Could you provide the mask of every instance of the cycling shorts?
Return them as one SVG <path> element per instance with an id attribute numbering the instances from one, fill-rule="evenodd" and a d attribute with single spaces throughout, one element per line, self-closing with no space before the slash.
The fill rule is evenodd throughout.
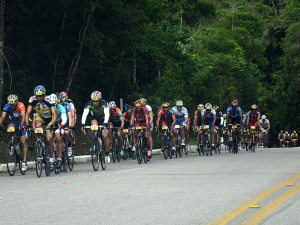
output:
<path id="1" fill-rule="evenodd" d="M 241 120 L 240 117 L 231 117 L 230 115 L 229 119 L 230 118 L 232 122 L 230 123 L 235 124 L 241 124 Z"/>
<path id="2" fill-rule="evenodd" d="M 113 127 L 121 127 L 121 121 L 111 121 L 108 123 L 113 125 Z"/>
<path id="3" fill-rule="evenodd" d="M 184 121 L 185 123 L 185 118 L 181 119 L 176 119 L 176 121 L 175 125 L 183 125 Z"/>
<path id="4" fill-rule="evenodd" d="M 15 126 L 15 129 L 19 129 L 20 123 L 12 121 L 9 123 L 12 124 Z M 26 132 L 23 130 L 24 131 L 19 131 L 19 136 L 26 136 Z M 25 122 L 24 125 L 25 126 L 26 126 Z"/>
<path id="5" fill-rule="evenodd" d="M 147 122 L 137 122 L 136 120 L 135 125 L 136 128 L 138 126 L 145 127 L 147 126 L 146 123 Z M 151 130 L 146 128 L 145 131 L 147 132 L 151 132 L 149 131 Z"/>
<path id="6" fill-rule="evenodd" d="M 209 118 L 204 121 L 204 125 L 212 125 L 212 124 L 214 120 L 213 118 Z M 213 126 L 211 126 L 210 129 L 214 129 L 215 125 Z"/>
<path id="7" fill-rule="evenodd" d="M 40 121 L 46 125 L 47 126 L 48 125 L 52 125 L 52 117 L 46 118 L 41 117 L 37 112 L 35 115 L 35 119 L 36 121 Z"/>
<path id="8" fill-rule="evenodd" d="M 102 125 L 104 122 L 104 117 L 94 116 L 93 115 L 92 120 L 96 120 L 98 123 L 98 125 Z"/>

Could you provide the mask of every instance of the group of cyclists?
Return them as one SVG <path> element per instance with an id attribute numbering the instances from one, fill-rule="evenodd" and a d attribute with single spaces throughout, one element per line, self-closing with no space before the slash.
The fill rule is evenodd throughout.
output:
<path id="1" fill-rule="evenodd" d="M 225 135 L 227 129 L 231 130 L 231 125 L 241 125 L 238 129 L 237 138 L 240 145 L 244 147 L 250 127 L 255 127 L 256 131 L 265 130 L 268 139 L 270 127 L 270 123 L 266 116 L 259 113 L 257 105 L 253 104 L 250 111 L 246 114 L 242 115 L 242 110 L 237 100 L 232 101 L 225 114 L 222 114 L 218 105 L 213 106 L 209 103 L 204 104 L 199 104 L 194 114 L 194 120 L 192 124 L 188 116 L 188 111 L 181 100 L 176 101 L 175 106 L 171 107 L 168 102 L 164 102 L 158 110 L 156 122 L 154 122 L 154 113 L 151 106 L 147 104 L 146 98 L 142 98 L 135 101 L 133 105 L 125 105 L 123 110 L 119 109 L 114 101 L 108 102 L 102 99 L 102 93 L 99 91 L 93 91 L 90 97 L 92 99 L 85 105 L 81 119 L 81 130 L 85 131 L 87 118 L 90 113 L 91 121 L 90 126 L 94 126 L 103 125 L 106 129 L 101 131 L 101 136 L 103 139 L 105 163 L 110 163 L 110 153 L 114 127 L 116 138 L 118 141 L 120 149 L 120 156 L 124 155 L 124 150 L 123 141 L 124 135 L 123 130 L 128 129 L 132 130 L 132 136 L 131 151 L 135 153 L 137 146 L 138 127 L 143 127 L 143 132 L 147 148 L 147 156 L 150 161 L 152 154 L 152 149 L 153 145 L 152 134 L 154 128 L 159 134 L 159 128 L 164 127 L 168 127 L 172 154 L 175 154 L 175 128 L 180 136 L 181 146 L 190 150 L 189 141 L 189 130 L 191 126 L 196 133 L 198 145 L 197 150 L 200 151 L 199 147 L 201 127 L 207 127 L 210 134 L 210 146 L 213 151 L 218 141 L 216 137 L 216 129 L 220 131 L 221 143 L 226 142 L 229 137 Z M 28 151 L 27 138 L 26 134 L 30 129 L 45 128 L 45 135 L 50 157 L 50 170 L 54 168 L 54 141 L 57 149 L 57 167 L 61 167 L 61 161 L 63 149 L 63 144 L 62 139 L 64 138 L 67 143 L 67 152 L 68 156 L 73 155 L 72 145 L 75 136 L 74 129 L 77 118 L 74 103 L 68 96 L 66 92 L 60 92 L 46 95 L 46 90 L 44 86 L 38 85 L 34 90 L 34 95 L 29 100 L 27 110 L 22 102 L 18 102 L 18 96 L 14 94 L 8 96 L 8 103 L 4 106 L 0 120 L 0 129 L 3 129 L 3 121 L 8 114 L 11 121 L 7 128 L 13 127 L 19 130 L 20 140 L 23 150 L 23 161 L 21 170 L 27 171 L 27 155 Z M 92 138 L 95 134 L 95 130 L 91 130 Z M 165 131 L 162 128 L 160 137 Z M 32 120 L 32 128 L 28 127 Z"/>
<path id="2" fill-rule="evenodd" d="M 289 146 L 296 147 L 298 144 L 298 135 L 296 131 L 294 130 L 291 134 L 287 131 L 285 132 L 282 130 L 281 130 L 278 136 L 278 142 L 279 140 L 280 147 L 291 147 Z"/>

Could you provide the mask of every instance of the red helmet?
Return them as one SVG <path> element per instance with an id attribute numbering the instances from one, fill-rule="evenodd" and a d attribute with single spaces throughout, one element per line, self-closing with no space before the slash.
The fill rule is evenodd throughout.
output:
<path id="1" fill-rule="evenodd" d="M 143 104 L 141 100 L 136 100 L 134 104 L 135 107 L 143 107 Z"/>
<path id="2" fill-rule="evenodd" d="M 62 97 L 62 100 L 63 102 L 68 100 L 68 96 L 66 92 L 63 91 L 60 93 Z"/>
<path id="3" fill-rule="evenodd" d="M 231 105 L 234 106 L 238 106 L 238 100 L 232 100 Z"/>
<path id="4" fill-rule="evenodd" d="M 165 102 L 162 104 L 162 108 L 169 108 L 170 106 L 171 105 L 167 102 Z"/>
<path id="5" fill-rule="evenodd" d="M 251 106 L 252 111 L 253 110 L 257 110 L 258 108 L 258 106 L 254 104 Z"/>

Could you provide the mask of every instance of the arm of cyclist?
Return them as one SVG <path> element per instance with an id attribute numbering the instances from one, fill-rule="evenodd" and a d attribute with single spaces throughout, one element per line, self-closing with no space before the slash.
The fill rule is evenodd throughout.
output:
<path id="1" fill-rule="evenodd" d="M 172 125 L 172 130 L 175 126 L 176 121 L 176 117 L 175 114 L 173 115 L 172 116 L 173 121 L 171 127 Z"/>
<path id="2" fill-rule="evenodd" d="M 107 125 L 108 123 L 110 114 L 109 113 L 109 109 L 110 108 L 106 107 L 104 109 L 104 115 L 105 113 L 104 119 L 104 123 L 102 124 Z"/>
<path id="3" fill-rule="evenodd" d="M 53 106 L 50 108 L 52 116 L 52 121 L 49 125 L 48 123 L 48 126 L 52 124 L 53 125 L 56 123 L 57 119 L 57 115 L 55 106 Z"/>
<path id="4" fill-rule="evenodd" d="M 28 105 L 27 110 L 25 117 L 25 121 L 28 126 L 29 124 L 29 118 L 33 108 L 32 107 L 31 105 Z"/>
<path id="5" fill-rule="evenodd" d="M 211 126 L 214 126 L 216 122 L 216 115 L 214 115 L 213 118 L 214 118 L 213 122 Z"/>
<path id="6" fill-rule="evenodd" d="M 2 126 L 4 120 L 7 114 L 5 111 L 2 111 L 2 114 L 0 118 L 0 126 Z"/>
<path id="7" fill-rule="evenodd" d="M 121 125 L 121 129 L 123 129 L 125 124 L 125 120 L 124 120 L 123 116 L 120 116 Z"/>
<path id="8" fill-rule="evenodd" d="M 158 129 L 160 120 L 161 120 L 161 116 L 158 116 L 157 118 L 156 125 L 156 129 Z"/>
<path id="9" fill-rule="evenodd" d="M 73 127 L 72 113 L 73 112 L 67 112 L 67 117 L 69 124 L 69 128 Z"/>

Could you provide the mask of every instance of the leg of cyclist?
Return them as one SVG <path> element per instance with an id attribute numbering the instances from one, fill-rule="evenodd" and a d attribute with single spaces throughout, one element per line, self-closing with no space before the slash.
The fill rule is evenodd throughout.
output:
<path id="1" fill-rule="evenodd" d="M 72 139 L 70 135 L 70 131 L 68 127 L 65 127 L 64 130 L 64 136 L 68 144 L 68 156 L 71 157 L 72 155 Z"/>
<path id="2" fill-rule="evenodd" d="M 170 145 L 172 150 L 172 154 L 174 154 L 176 150 L 175 145 L 176 140 L 176 136 L 174 130 L 171 129 L 171 126 L 170 128 L 170 135 L 171 141 Z"/>
<path id="3" fill-rule="evenodd" d="M 180 132 L 182 139 L 182 143 L 180 144 L 185 145 L 185 131 L 184 126 L 181 125 L 180 128 Z"/>
<path id="4" fill-rule="evenodd" d="M 110 140 L 108 132 L 105 128 L 103 131 L 102 129 L 102 137 L 104 141 L 105 153 L 105 157 L 106 163 L 109 163 L 110 161 L 109 152 Z"/>
<path id="5" fill-rule="evenodd" d="M 96 125 L 98 125 L 98 121 L 95 119 L 94 118 L 91 122 L 91 126 Z M 95 131 L 93 130 L 91 130 L 91 137 L 93 140 L 95 133 Z"/>
<path id="6" fill-rule="evenodd" d="M 27 157 L 28 149 L 27 138 L 26 133 L 25 131 L 21 131 L 20 141 L 23 149 L 23 158 L 22 169 L 21 167 L 22 171 L 26 171 L 27 169 Z"/>
<path id="7" fill-rule="evenodd" d="M 61 166 L 61 161 L 63 149 L 62 135 L 64 135 L 64 130 L 62 129 L 57 129 L 55 132 L 55 136 L 57 147 L 57 167 L 60 168 Z"/>

